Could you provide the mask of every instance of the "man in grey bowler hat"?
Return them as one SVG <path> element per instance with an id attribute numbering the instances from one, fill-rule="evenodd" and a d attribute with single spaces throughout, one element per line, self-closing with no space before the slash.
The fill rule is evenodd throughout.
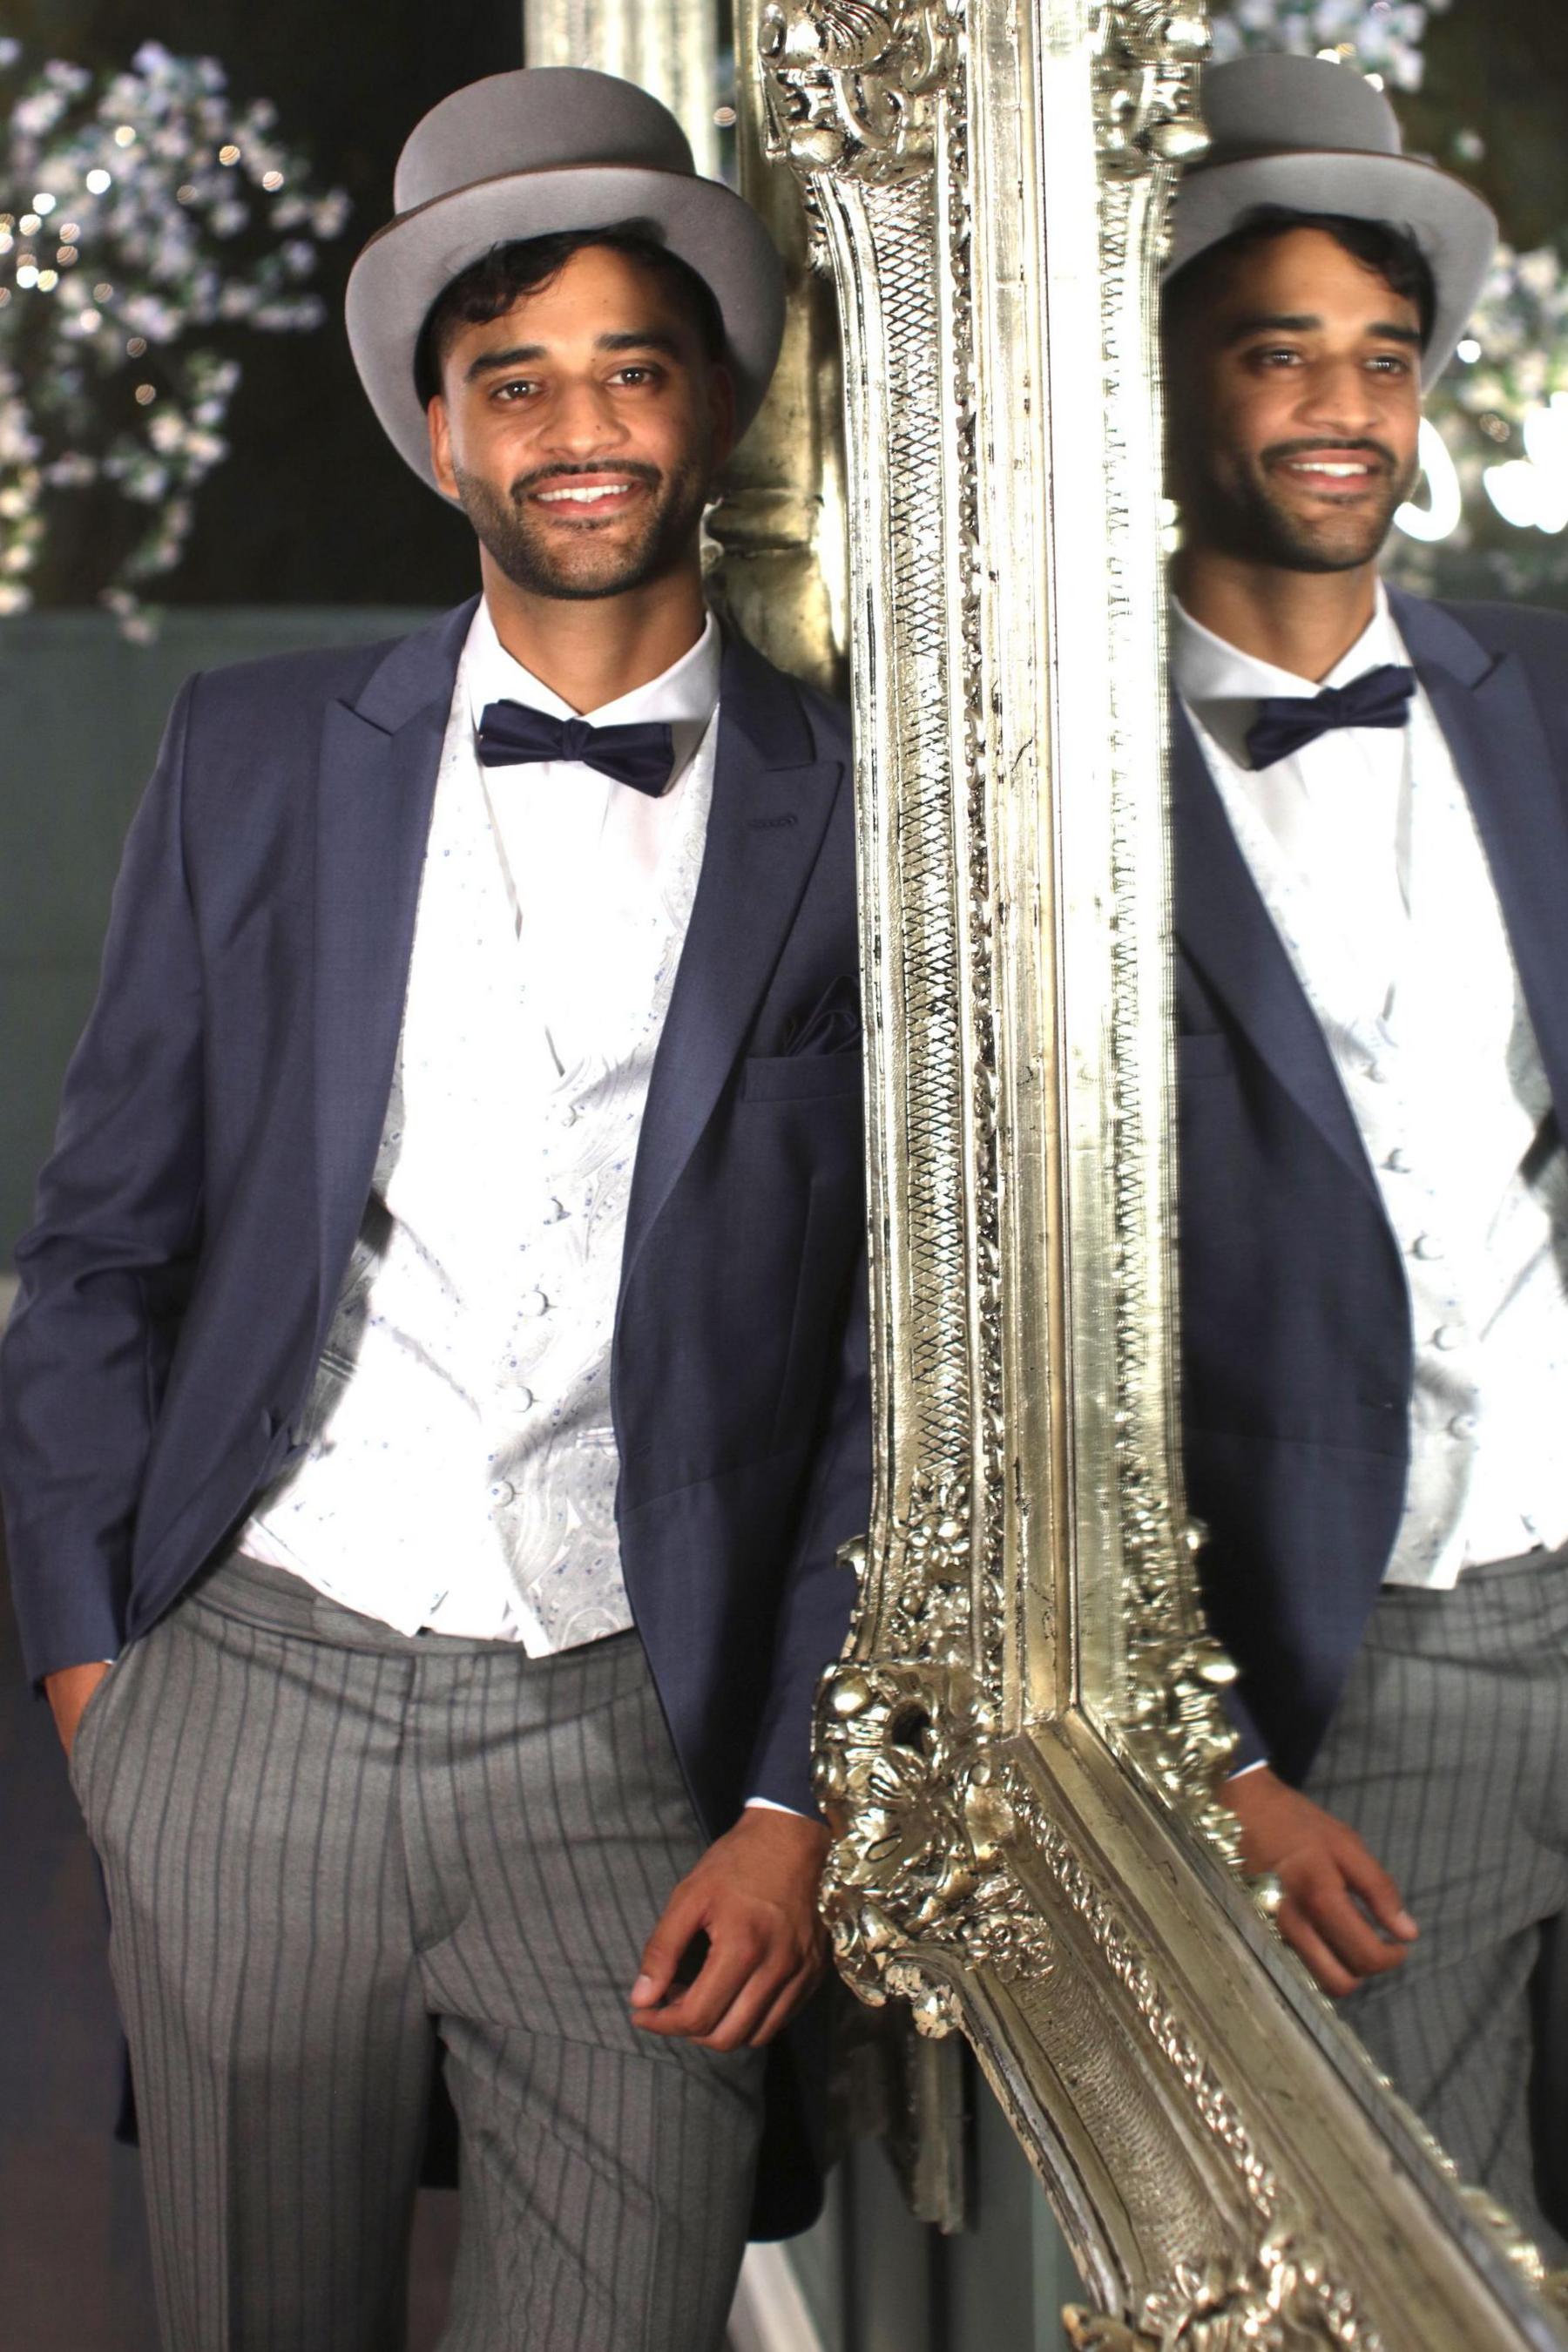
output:
<path id="1" fill-rule="evenodd" d="M 809 1727 L 816 1679 L 843 1642 L 852 1582 L 837 1554 L 868 1515 L 861 1086 L 849 751 L 842 713 L 717 626 L 703 600 L 698 527 L 718 468 L 765 394 L 783 325 L 781 268 L 761 223 L 731 192 L 698 178 L 676 122 L 647 94 L 596 72 L 506 73 L 450 96 L 413 131 L 397 172 L 395 220 L 366 246 L 348 292 L 350 341 L 374 412 L 409 465 L 474 526 L 483 594 L 402 643 L 252 664 L 187 683 L 126 848 L 96 1006 L 71 1066 L 2 1360 L 5 1524 L 27 1663 L 52 1704 L 110 1895 L 112 1969 L 132 2050 L 163 2337 L 171 2352 L 393 2352 L 403 2340 L 407 2227 L 438 2067 L 459 2124 L 462 2210 L 448 2352 L 701 2352 L 720 2345 L 745 2234 L 804 2227 L 819 2200 L 807 1999 L 823 1965 Z"/>
<path id="2" fill-rule="evenodd" d="M 1556 2253 L 1563 2251 L 1563 2105 L 1568 2049 L 1568 623 L 1555 614 L 1421 600 L 1381 583 L 1376 560 L 1418 473 L 1422 395 L 1452 357 L 1491 260 L 1496 223 L 1468 187 L 1403 150 L 1392 107 L 1359 73 L 1323 60 L 1254 54 L 1209 73 L 1202 100 L 1215 145 L 1181 189 L 1163 304 L 1173 484 L 1183 517 L 1172 630 L 1184 1454 L 1212 1620 L 1238 1663 L 1237 1770 L 1226 1785 L 1250 1866 L 1279 1876 L 1281 1929 L 1469 2179 L 1485 2183 Z"/>

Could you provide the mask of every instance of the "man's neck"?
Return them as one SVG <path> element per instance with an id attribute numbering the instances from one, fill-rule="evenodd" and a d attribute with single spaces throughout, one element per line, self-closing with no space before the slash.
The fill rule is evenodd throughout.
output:
<path id="1" fill-rule="evenodd" d="M 1373 562 L 1345 572 L 1318 573 L 1292 571 L 1224 555 L 1201 548 L 1184 549 L 1173 571 L 1176 595 L 1190 616 L 1235 648 L 1315 683 L 1321 683 L 1358 641 L 1373 619 L 1376 605 L 1377 571 Z"/>
<path id="2" fill-rule="evenodd" d="M 499 640 L 509 654 L 579 714 L 599 709 L 661 675 L 696 645 L 706 625 L 707 611 L 698 563 L 621 594 L 583 600 L 542 596 L 515 586 L 483 551 L 481 563 L 485 598 Z"/>

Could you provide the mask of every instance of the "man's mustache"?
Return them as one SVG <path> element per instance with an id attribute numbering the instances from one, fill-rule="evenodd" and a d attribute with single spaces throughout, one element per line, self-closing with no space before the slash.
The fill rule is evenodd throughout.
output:
<path id="1" fill-rule="evenodd" d="M 510 487 L 509 497 L 518 504 L 545 483 L 566 481 L 613 473 L 635 479 L 651 489 L 658 489 L 663 478 L 659 469 L 645 462 L 608 457 L 605 459 L 574 464 L 558 463 L 541 467 L 515 479 Z"/>

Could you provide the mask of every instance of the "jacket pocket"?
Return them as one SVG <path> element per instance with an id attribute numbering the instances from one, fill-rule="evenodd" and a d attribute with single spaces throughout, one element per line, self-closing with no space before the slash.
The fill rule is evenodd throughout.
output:
<path id="1" fill-rule="evenodd" d="M 750 1057 L 742 1064 L 742 1101 L 807 1099 L 834 1097 L 860 1097 L 863 1087 L 863 1056 L 858 1049 L 834 1053 Z"/>

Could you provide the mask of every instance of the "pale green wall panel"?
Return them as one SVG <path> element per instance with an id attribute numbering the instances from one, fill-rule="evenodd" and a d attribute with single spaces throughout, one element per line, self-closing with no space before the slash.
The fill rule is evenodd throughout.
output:
<path id="1" fill-rule="evenodd" d="M 369 641 L 402 634 L 429 617 L 420 611 L 323 608 L 178 608 L 166 614 L 155 642 L 145 646 L 127 642 L 110 617 L 93 612 L 47 612 L 0 621 L 0 1272 L 29 1218 L 34 1179 L 48 1148 L 65 1063 L 92 1002 L 103 928 L 123 835 L 152 766 L 173 696 L 190 672 L 294 648 Z"/>

